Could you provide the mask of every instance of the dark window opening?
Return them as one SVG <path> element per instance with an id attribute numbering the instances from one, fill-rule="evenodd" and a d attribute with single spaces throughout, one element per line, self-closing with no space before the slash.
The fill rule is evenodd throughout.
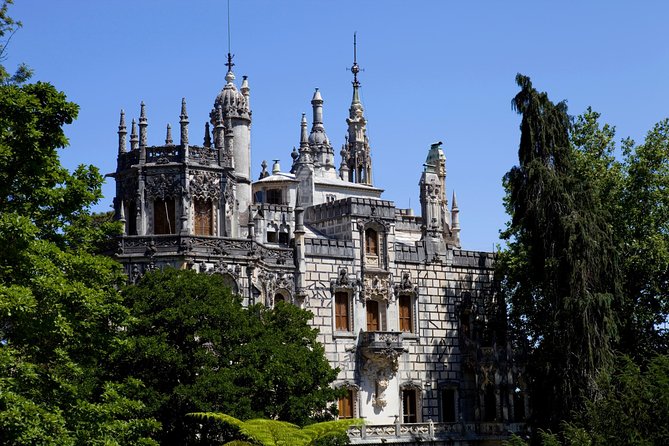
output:
<path id="1" fill-rule="evenodd" d="M 285 302 L 286 300 L 284 296 L 280 293 L 276 293 L 274 297 L 274 302 L 275 304 L 281 301 L 281 302 Z"/>
<path id="2" fill-rule="evenodd" d="M 514 415 L 514 420 L 517 422 L 521 422 L 525 420 L 525 401 L 524 392 L 518 391 L 513 393 Z"/>
<path id="3" fill-rule="evenodd" d="M 279 232 L 278 237 L 278 242 L 281 244 L 286 244 L 286 246 L 289 242 L 289 234 L 286 232 Z"/>
<path id="4" fill-rule="evenodd" d="M 137 215 L 136 202 L 133 200 L 128 203 L 127 213 L 126 213 L 127 235 L 137 235 Z"/>
<path id="5" fill-rule="evenodd" d="M 496 394 L 495 389 L 493 385 L 490 384 L 485 387 L 484 398 L 484 421 L 488 422 L 495 421 L 497 417 L 496 408 Z"/>
<path id="6" fill-rule="evenodd" d="M 267 242 L 270 243 L 277 243 L 278 240 L 277 233 L 276 231 L 268 231 L 267 234 Z"/>
<path id="7" fill-rule="evenodd" d="M 441 396 L 442 422 L 456 422 L 456 414 L 455 405 L 456 401 L 455 396 L 455 389 L 451 388 L 442 389 Z"/>
<path id="8" fill-rule="evenodd" d="M 280 189 L 270 189 L 266 190 L 266 203 L 271 204 L 275 204 L 279 205 L 283 204 L 282 194 L 282 190 Z"/>
<path id="9" fill-rule="evenodd" d="M 175 204 L 174 200 L 162 200 L 158 199 L 154 201 L 154 234 L 176 234 L 175 208 Z"/>

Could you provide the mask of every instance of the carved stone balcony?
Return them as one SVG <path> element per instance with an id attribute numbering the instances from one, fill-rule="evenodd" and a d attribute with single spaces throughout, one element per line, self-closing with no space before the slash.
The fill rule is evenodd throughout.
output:
<path id="1" fill-rule="evenodd" d="M 527 425 L 523 423 L 435 423 L 431 421 L 424 423 L 402 423 L 398 422 L 394 424 L 380 425 L 366 425 L 349 427 L 348 434 L 352 444 L 379 444 L 390 443 L 403 444 L 429 442 L 433 445 L 452 445 L 454 441 L 491 441 L 497 444 L 509 438 L 512 433 L 523 436 L 529 433 Z"/>
<path id="2" fill-rule="evenodd" d="M 386 407 L 385 389 L 387 389 L 389 382 L 396 373 L 398 369 L 399 358 L 404 351 L 402 344 L 402 333 L 398 332 L 361 332 L 359 339 L 359 350 L 363 365 L 362 370 L 367 377 L 375 382 L 374 405 L 380 408 Z"/>

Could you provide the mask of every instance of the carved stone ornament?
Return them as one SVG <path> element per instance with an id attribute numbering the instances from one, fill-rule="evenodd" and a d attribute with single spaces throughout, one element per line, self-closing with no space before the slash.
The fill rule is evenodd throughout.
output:
<path id="1" fill-rule="evenodd" d="M 401 274 L 401 280 L 394 286 L 395 296 L 403 295 L 407 295 L 418 296 L 418 286 L 414 284 L 410 272 L 405 270 Z"/>
<path id="2" fill-rule="evenodd" d="M 118 196 L 122 199 L 127 203 L 134 199 L 137 193 L 138 189 L 138 183 L 136 177 L 128 177 L 119 182 L 119 191 Z"/>
<path id="3" fill-rule="evenodd" d="M 262 291 L 265 297 L 266 303 L 269 306 L 273 305 L 273 302 L 276 292 L 282 290 L 288 292 L 291 297 L 294 293 L 294 276 L 290 273 L 286 273 L 262 271 L 257 275 L 257 279 L 254 284 Z"/>
<path id="4" fill-rule="evenodd" d="M 362 353 L 364 357 L 365 363 L 362 370 L 365 375 L 375 383 L 375 392 L 373 398 L 374 405 L 379 408 L 384 408 L 387 404 L 385 392 L 389 384 L 389 382 L 397 372 L 399 365 L 399 359 L 401 352 L 389 346 L 388 348 L 373 351 L 371 350 L 363 349 Z"/>
<path id="5" fill-rule="evenodd" d="M 377 273 L 368 273 L 364 275 L 363 284 L 363 300 L 369 300 L 373 299 L 378 300 L 382 300 L 388 302 L 391 296 L 390 289 L 390 281 L 391 277 L 389 274 Z"/>
<path id="6" fill-rule="evenodd" d="M 168 176 L 164 174 L 148 177 L 146 181 L 146 193 L 148 197 L 155 199 L 175 198 L 180 195 L 183 189 L 180 177 Z"/>
<path id="7" fill-rule="evenodd" d="M 359 287 L 360 283 L 360 280 L 354 277 L 353 280 L 349 275 L 347 267 L 341 267 L 339 270 L 338 275 L 336 279 L 331 280 L 330 285 L 332 295 L 338 291 L 352 291 Z"/>
<path id="8" fill-rule="evenodd" d="M 209 199 L 212 200 L 217 200 L 221 197 L 220 177 L 218 173 L 203 171 L 194 171 L 190 181 L 190 193 L 193 198 L 205 200 Z"/>

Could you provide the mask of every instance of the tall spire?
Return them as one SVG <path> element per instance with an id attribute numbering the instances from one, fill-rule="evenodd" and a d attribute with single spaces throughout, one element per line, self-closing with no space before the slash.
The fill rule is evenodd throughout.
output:
<path id="1" fill-rule="evenodd" d="M 354 32 L 354 59 L 353 64 L 350 70 L 353 74 L 353 96 L 347 120 L 348 128 L 348 133 L 345 146 L 342 151 L 342 164 L 345 156 L 348 169 L 343 170 L 348 176 L 347 180 L 356 183 L 372 185 L 372 167 L 371 150 L 366 132 L 366 119 L 364 116 L 364 108 L 360 100 L 359 93 L 360 83 L 357 76 L 361 70 L 357 62 L 357 34 Z"/>
<path id="2" fill-rule="evenodd" d="M 168 122 L 166 129 L 166 135 L 165 144 L 168 145 L 173 145 L 173 142 L 171 128 L 171 126 Z"/>

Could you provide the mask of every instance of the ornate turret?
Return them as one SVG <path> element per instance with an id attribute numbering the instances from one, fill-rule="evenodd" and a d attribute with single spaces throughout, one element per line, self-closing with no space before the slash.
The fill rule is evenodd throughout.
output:
<path id="1" fill-rule="evenodd" d="M 431 145 L 419 184 L 420 188 L 420 199 L 423 224 L 422 226 L 423 238 L 426 242 L 426 248 L 428 252 L 428 258 L 433 258 L 444 255 L 446 251 L 445 239 L 451 231 L 446 220 L 447 206 L 444 189 L 445 185 L 445 158 L 440 141 Z"/>
<path id="2" fill-rule="evenodd" d="M 357 61 L 357 49 L 356 36 L 354 33 L 354 61 L 350 70 L 353 73 L 354 79 L 352 83 L 353 89 L 352 103 L 349 109 L 349 118 L 347 118 L 348 132 L 346 143 L 344 148 L 346 152 L 346 160 L 348 168 L 348 180 L 353 182 L 372 186 L 372 169 L 371 150 L 366 133 L 366 120 L 364 116 L 364 109 L 359 97 L 359 90 L 360 84 L 358 80 L 357 75 L 360 71 Z"/>

